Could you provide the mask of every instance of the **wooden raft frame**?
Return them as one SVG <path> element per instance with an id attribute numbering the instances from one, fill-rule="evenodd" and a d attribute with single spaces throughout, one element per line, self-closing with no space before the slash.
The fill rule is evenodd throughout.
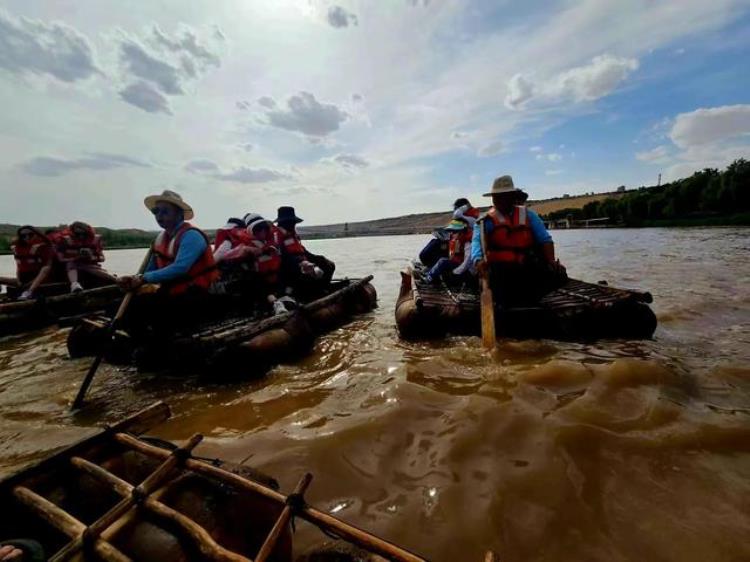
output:
<path id="1" fill-rule="evenodd" d="M 118 532 L 139 517 L 139 509 L 170 523 L 195 546 L 205 560 L 239 562 L 263 562 L 268 559 L 293 517 L 297 516 L 311 523 L 328 535 L 334 535 L 367 551 L 398 562 L 426 562 L 426 560 L 389 542 L 306 504 L 303 495 L 313 479 L 311 473 L 304 474 L 291 495 L 285 495 L 265 485 L 191 456 L 191 452 L 204 438 L 196 433 L 183 446 L 171 451 L 150 444 L 134 436 L 169 418 L 171 414 L 166 403 L 158 402 L 123 421 L 92 436 L 74 444 L 29 468 L 0 482 L 0 490 L 9 491 L 16 500 L 70 539 L 50 560 L 60 562 L 72 559 L 87 551 L 93 551 L 99 559 L 114 562 L 131 562 L 130 558 L 110 543 Z M 237 490 L 270 500 L 283 509 L 255 557 L 249 558 L 226 548 L 217 543 L 206 529 L 185 515 L 159 501 L 169 487 L 185 470 L 215 479 Z M 119 502 L 88 526 L 46 498 L 32 490 L 34 480 L 64 463 L 108 486 L 122 498 Z M 93 447 L 113 443 L 161 462 L 141 483 L 135 486 L 81 456 Z"/>

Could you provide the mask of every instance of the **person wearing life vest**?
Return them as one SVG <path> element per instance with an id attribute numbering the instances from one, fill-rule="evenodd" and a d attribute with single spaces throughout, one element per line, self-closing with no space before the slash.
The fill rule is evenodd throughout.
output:
<path id="1" fill-rule="evenodd" d="M 471 259 L 478 271 L 489 270 L 490 281 L 497 302 L 504 306 L 532 303 L 567 280 L 565 269 L 555 257 L 554 243 L 543 222 L 535 212 L 523 205 L 529 195 L 514 186 L 511 176 L 506 175 L 496 179 L 490 192 L 483 195 L 492 197 L 493 207 L 479 219 L 473 235 L 471 250 Z M 482 230 L 484 234 L 484 248 L 482 241 Z"/>
<path id="2" fill-rule="evenodd" d="M 441 228 L 434 231 L 430 240 L 419 253 L 419 261 L 428 268 L 432 268 L 441 258 L 448 257 L 449 247 L 448 249 L 451 233 L 447 228 Z M 471 205 L 468 199 L 464 198 L 458 198 L 453 204 L 453 212 L 452 219 L 464 221 L 472 229 L 480 214 L 479 210 Z"/>
<path id="3" fill-rule="evenodd" d="M 217 229 L 214 245 L 214 249 L 213 254 L 215 262 L 218 264 L 223 262 L 231 264 L 241 261 L 251 255 L 248 248 L 250 240 L 246 227 L 245 220 L 237 218 L 230 218 L 225 226 Z"/>
<path id="4" fill-rule="evenodd" d="M 281 274 L 283 282 L 297 291 L 309 296 L 327 286 L 330 282 L 335 270 L 335 264 L 324 257 L 313 254 L 306 250 L 296 230 L 296 225 L 303 220 L 296 216 L 295 209 L 289 206 L 278 207 L 276 226 L 274 230 L 274 245 L 280 250 L 282 259 Z"/>
<path id="5" fill-rule="evenodd" d="M 258 280 L 259 290 L 266 295 L 266 300 L 272 307 L 275 314 L 282 314 L 288 311 L 284 304 L 291 299 L 286 296 L 278 297 L 283 291 L 280 276 L 282 261 L 280 249 L 275 245 L 273 224 L 258 215 L 246 216 L 247 223 L 247 232 L 250 238 L 250 243 L 254 257 L 254 265 Z"/>
<path id="6" fill-rule="evenodd" d="M 27 287 L 19 296 L 20 300 L 32 299 L 37 288 L 48 279 L 52 273 L 54 257 L 54 248 L 51 241 L 36 228 L 27 225 L 20 227 L 17 231 L 17 236 L 11 243 L 11 248 L 16 264 L 16 277 L 19 285 Z"/>
<path id="7" fill-rule="evenodd" d="M 87 277 L 87 284 L 115 283 L 117 279 L 99 265 L 105 260 L 101 238 L 89 224 L 78 221 L 72 223 L 52 238 L 56 241 L 56 256 L 58 261 L 64 265 L 70 284 L 71 292 L 77 292 L 83 290 L 83 286 L 79 281 L 80 273 Z"/>
<path id="8" fill-rule="evenodd" d="M 192 219 L 194 215 L 193 209 L 176 193 L 166 189 L 162 194 L 146 197 L 144 203 L 153 214 L 159 226 L 163 229 L 158 235 L 153 244 L 153 254 L 144 274 L 120 278 L 120 284 L 127 290 L 135 290 L 145 283 L 160 284 L 162 293 L 170 297 L 189 295 L 201 296 L 207 293 L 210 286 L 219 277 L 210 243 L 205 233 L 186 221 Z"/>
<path id="9" fill-rule="evenodd" d="M 474 273 L 471 261 L 471 245 L 473 229 L 465 219 L 453 219 L 449 225 L 444 228 L 450 233 L 448 245 L 448 256 L 439 259 L 437 263 L 425 274 L 424 278 L 429 283 L 434 283 L 440 276 L 450 272 L 450 276 L 447 280 L 452 282 L 458 277 L 468 274 Z"/>

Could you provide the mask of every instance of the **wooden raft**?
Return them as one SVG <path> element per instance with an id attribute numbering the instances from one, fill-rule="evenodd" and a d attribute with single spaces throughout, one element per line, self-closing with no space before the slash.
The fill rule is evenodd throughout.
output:
<path id="1" fill-rule="evenodd" d="M 391 543 L 306 504 L 303 495 L 312 480 L 310 473 L 303 475 L 292 494 L 286 496 L 266 485 L 191 456 L 191 452 L 202 440 L 201 434 L 195 434 L 183 446 L 170 451 L 153 445 L 134 436 L 171 416 L 167 405 L 160 402 L 89 438 L 79 442 L 27 469 L 0 482 L 0 490 L 6 496 L 9 492 L 15 500 L 68 538 L 68 542 L 48 559 L 58 562 L 73 559 L 93 553 L 97 559 L 116 562 L 128 562 L 132 559 L 113 544 L 116 535 L 127 526 L 146 515 L 173 528 L 196 549 L 202 560 L 256 562 L 268 560 L 282 535 L 289 533 L 289 526 L 293 517 L 300 517 L 316 526 L 327 534 L 340 538 L 369 552 L 391 560 L 407 562 L 425 562 L 422 558 Z M 254 558 L 222 546 L 206 529 L 184 514 L 160 501 L 170 485 L 185 471 L 218 481 L 239 493 L 268 500 L 279 507 L 280 513 Z M 120 501 L 88 525 L 84 523 L 33 489 L 39 478 L 60 470 L 65 464 L 105 485 L 121 497 Z M 93 449 L 116 446 L 161 462 L 143 481 L 136 485 L 127 482 L 100 465 L 85 458 Z M 244 513 L 249 520 L 257 514 Z"/>

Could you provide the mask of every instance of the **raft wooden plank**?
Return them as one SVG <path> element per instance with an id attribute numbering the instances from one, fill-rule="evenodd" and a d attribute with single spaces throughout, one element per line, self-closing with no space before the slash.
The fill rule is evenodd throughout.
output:
<path id="1" fill-rule="evenodd" d="M 153 494 L 143 501 L 143 507 L 155 515 L 172 523 L 182 530 L 194 543 L 203 556 L 207 559 L 234 562 L 252 562 L 249 558 L 240 555 L 224 548 L 215 541 L 208 531 L 183 514 L 159 501 Z M 70 460 L 74 466 L 115 490 L 120 495 L 126 497 L 132 494 L 135 487 L 101 467 L 82 458 L 74 457 Z M 166 486 L 159 490 L 163 492 Z"/>
<path id="2" fill-rule="evenodd" d="M 18 486 L 13 489 L 13 494 L 17 500 L 34 511 L 37 515 L 73 540 L 79 540 L 86 529 L 85 525 L 50 501 L 23 486 Z M 104 560 L 115 562 L 132 562 L 131 559 L 107 542 L 101 539 L 93 540 L 93 549 Z M 57 560 L 57 554 L 50 559 Z"/>
<path id="3" fill-rule="evenodd" d="M 42 460 L 37 462 L 22 470 L 3 479 L 0 483 L 0 490 L 8 490 L 13 486 L 38 475 L 45 473 L 53 472 L 56 466 L 66 461 L 70 456 L 79 455 L 88 448 L 94 447 L 109 439 L 112 435 L 125 431 L 137 434 L 143 433 L 152 427 L 168 419 L 171 415 L 170 409 L 166 403 L 159 401 L 145 408 L 110 427 L 104 429 L 95 434 L 80 440 Z"/>
<path id="4" fill-rule="evenodd" d="M 427 562 L 426 560 L 385 540 L 370 534 L 350 524 L 344 522 L 332 516 L 306 505 L 300 511 L 297 515 L 325 531 L 332 532 L 340 537 L 369 551 L 399 562 Z M 197 459 L 186 459 L 185 468 L 197 473 L 214 478 L 244 490 L 264 497 L 281 504 L 286 504 L 286 496 L 263 485 L 209 464 Z M 113 438 L 122 444 L 153 458 L 162 459 L 169 455 L 169 452 L 141 441 L 126 434 L 118 434 Z"/>
<path id="5" fill-rule="evenodd" d="M 271 554 L 279 538 L 293 516 L 293 511 L 291 505 L 286 505 L 263 544 L 255 558 L 255 562 L 265 562 Z M 312 474 L 306 473 L 301 479 L 295 488 L 292 494 L 302 497 L 312 480 Z"/>
<path id="6" fill-rule="evenodd" d="M 68 304 L 77 301 L 84 301 L 90 298 L 106 296 L 116 296 L 122 293 L 121 289 L 116 285 L 108 285 L 106 286 L 90 289 L 75 293 L 69 293 L 62 295 L 53 296 L 38 300 L 17 301 L 4 304 L 0 304 L 0 313 L 9 313 L 27 310 L 31 310 L 36 307 L 41 306 L 48 308 L 63 304 Z"/>

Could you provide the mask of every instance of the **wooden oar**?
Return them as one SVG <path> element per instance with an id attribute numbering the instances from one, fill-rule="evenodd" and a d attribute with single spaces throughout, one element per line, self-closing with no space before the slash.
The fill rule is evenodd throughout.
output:
<path id="1" fill-rule="evenodd" d="M 496 344 L 495 320 L 494 309 L 494 300 L 492 291 L 489 280 L 489 267 L 487 261 L 487 251 L 486 246 L 484 222 L 479 222 L 478 226 L 480 229 L 480 239 L 485 262 L 485 266 L 482 270 L 481 277 L 481 296 L 480 301 L 482 338 L 484 347 L 489 350 L 492 350 Z"/>
<path id="2" fill-rule="evenodd" d="M 130 290 L 124 297 L 119 307 L 115 316 L 111 321 L 108 327 L 105 341 L 103 345 L 88 371 L 84 379 L 76 397 L 71 406 L 71 411 L 81 407 L 85 396 L 88 389 L 108 347 L 111 340 L 114 336 L 117 326 L 123 317 L 136 291 Z M 143 274 L 151 259 L 153 248 L 150 248 L 145 257 L 138 271 L 138 274 Z"/>

